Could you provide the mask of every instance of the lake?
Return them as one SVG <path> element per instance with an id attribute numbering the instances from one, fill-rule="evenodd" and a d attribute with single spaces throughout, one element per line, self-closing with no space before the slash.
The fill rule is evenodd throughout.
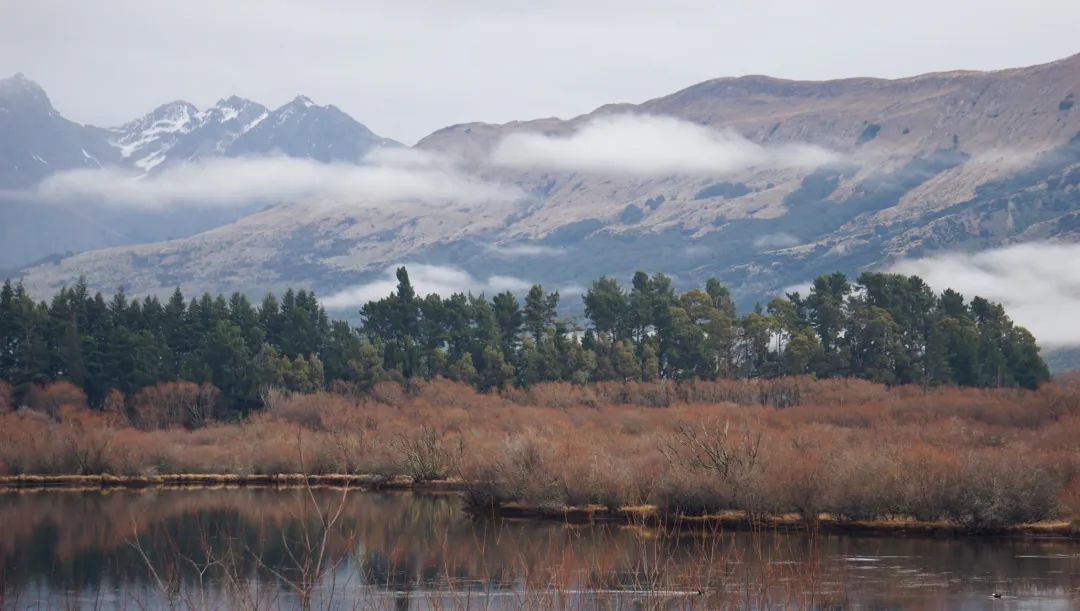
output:
<path id="1" fill-rule="evenodd" d="M 948 539 L 734 532 L 666 532 L 624 525 L 570 525 L 552 522 L 475 519 L 461 510 L 461 499 L 454 494 L 266 489 L 0 492 L 0 606 L 7 608 L 131 609 L 154 608 L 214 609 L 261 608 L 412 609 L 676 609 L 761 608 L 1066 609 L 1080 606 L 1080 543 L 1056 540 Z"/>

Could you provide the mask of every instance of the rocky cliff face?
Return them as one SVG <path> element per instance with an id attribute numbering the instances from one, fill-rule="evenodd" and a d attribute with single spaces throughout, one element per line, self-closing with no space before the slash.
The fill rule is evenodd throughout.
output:
<path id="1" fill-rule="evenodd" d="M 546 119 L 505 124 L 463 124 L 439 130 L 417 144 L 417 152 L 452 159 L 458 169 L 482 181 L 512 186 L 525 195 L 482 205 L 452 201 L 385 203 L 363 191 L 333 202 L 294 201 L 182 240 L 89 252 L 26 269 L 25 280 L 34 291 L 46 292 L 82 274 L 103 289 L 122 285 L 135 292 L 163 292 L 178 284 L 197 289 L 262 291 L 286 285 L 303 285 L 325 294 L 373 278 L 393 263 L 412 262 L 461 268 L 478 277 L 509 276 L 568 288 L 603 274 L 627 276 L 636 269 L 664 271 L 686 284 L 714 274 L 731 285 L 744 305 L 836 268 L 852 273 L 902 258 L 951 249 L 982 249 L 1015 241 L 1038 239 L 1076 240 L 1080 219 L 1080 55 L 1046 65 L 992 72 L 952 72 L 895 80 L 859 78 L 825 82 L 793 82 L 757 76 L 714 80 L 638 105 L 611 105 L 569 120 Z M 574 165 L 582 148 L 595 151 L 597 126 L 625 125 L 625 117 L 670 117 L 692 142 L 701 127 L 730 151 L 746 153 L 742 160 L 720 159 L 712 166 L 683 158 L 674 166 Z M 633 149 L 640 159 L 664 161 L 682 143 L 648 126 L 623 133 L 609 159 L 619 161 L 622 148 Z M 288 151 L 317 158 L 323 131 L 305 129 L 301 148 Z M 507 153 L 513 139 L 532 138 L 532 157 Z"/>

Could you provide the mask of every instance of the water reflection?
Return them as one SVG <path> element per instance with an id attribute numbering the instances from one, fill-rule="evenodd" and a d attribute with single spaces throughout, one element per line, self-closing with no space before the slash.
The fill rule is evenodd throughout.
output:
<path id="1" fill-rule="evenodd" d="M 571 526 L 554 523 L 474 520 L 461 512 L 459 499 L 452 495 L 323 491 L 234 489 L 222 490 L 0 493 L 0 604 L 14 608 L 184 607 L 189 608 L 285 608 L 296 607 L 445 609 L 468 608 L 837 608 L 1071 608 L 1080 594 L 1080 544 L 1062 541 L 896 538 L 700 532 L 664 533 L 626 526 Z"/>

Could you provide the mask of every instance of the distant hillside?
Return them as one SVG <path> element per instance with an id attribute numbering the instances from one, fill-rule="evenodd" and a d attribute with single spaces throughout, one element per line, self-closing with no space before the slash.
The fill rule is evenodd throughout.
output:
<path id="1" fill-rule="evenodd" d="M 480 180 L 516 187 L 527 196 L 482 206 L 450 200 L 434 206 L 408 201 L 385 205 L 376 194 L 358 193 L 346 202 L 291 201 L 184 239 L 88 252 L 27 269 L 23 280 L 35 294 L 46 294 L 82 275 L 102 289 L 124 286 L 136 293 L 165 293 L 177 285 L 194 290 L 246 290 L 256 294 L 290 285 L 313 288 L 323 295 L 382 277 L 387 266 L 399 262 L 453 267 L 477 277 L 519 278 L 572 292 L 578 284 L 601 273 L 627 278 L 636 269 L 665 270 L 686 287 L 714 274 L 729 285 L 743 307 L 828 270 L 880 267 L 896 259 L 955 249 L 976 250 L 1029 239 L 1077 241 L 1080 223 L 1080 55 L 1045 65 L 990 72 L 950 72 L 893 80 L 861 78 L 822 82 L 796 82 L 756 76 L 712 80 L 641 104 L 609 105 L 570 120 L 548 119 L 502 124 L 469 123 L 440 129 L 417 144 L 416 151 L 447 156 Z M 705 126 L 731 146 L 761 159 L 710 171 L 673 169 L 647 172 L 617 167 L 579 167 L 568 152 L 578 138 L 594 137 L 597 127 L 630 124 L 641 115 L 676 118 L 683 133 Z M 650 132 L 647 125 L 617 141 L 610 154 L 616 161 L 625 149 L 644 158 L 676 152 L 681 143 Z M 530 137 L 530 155 L 510 155 L 502 144 Z M 317 140 L 289 151 L 319 159 Z M 315 140 L 344 130 L 289 130 Z M 365 141 L 358 129 L 349 142 Z M 238 136 L 226 150 L 247 139 Z M 531 163 L 547 152 L 545 163 Z"/>

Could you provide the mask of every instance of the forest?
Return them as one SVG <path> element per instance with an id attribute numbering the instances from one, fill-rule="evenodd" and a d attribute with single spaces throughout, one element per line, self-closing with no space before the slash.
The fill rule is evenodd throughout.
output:
<path id="1" fill-rule="evenodd" d="M 213 397 L 216 418 L 238 417 L 262 405 L 268 389 L 305 393 L 337 388 L 365 391 L 381 381 L 447 378 L 485 391 L 553 382 L 755 379 L 810 375 L 819 378 L 857 378 L 890 385 L 1036 388 L 1050 376 L 1032 334 L 1012 322 L 1001 305 L 979 297 L 969 300 L 949 289 L 938 295 L 918 277 L 866 272 L 853 283 L 840 273 L 817 278 L 806 296 L 792 292 L 740 316 L 727 289 L 715 280 L 683 293 L 676 292 L 669 276 L 637 272 L 628 288 L 611 278 L 600 277 L 584 292 L 584 321 L 560 317 L 560 295 L 536 285 L 520 300 L 511 291 L 493 295 L 418 296 L 404 267 L 399 269 L 397 290 L 360 308 L 360 325 L 330 319 L 312 292 L 289 290 L 279 298 L 269 293 L 257 306 L 242 294 L 186 298 L 178 288 L 167 300 L 91 294 L 84 281 L 63 289 L 48 301 L 36 302 L 20 284 L 6 282 L 0 292 L 0 380 L 7 382 L 13 406 L 36 386 L 65 381 L 84 391 L 92 407 L 121 401 L 160 385 L 191 383 Z"/>

